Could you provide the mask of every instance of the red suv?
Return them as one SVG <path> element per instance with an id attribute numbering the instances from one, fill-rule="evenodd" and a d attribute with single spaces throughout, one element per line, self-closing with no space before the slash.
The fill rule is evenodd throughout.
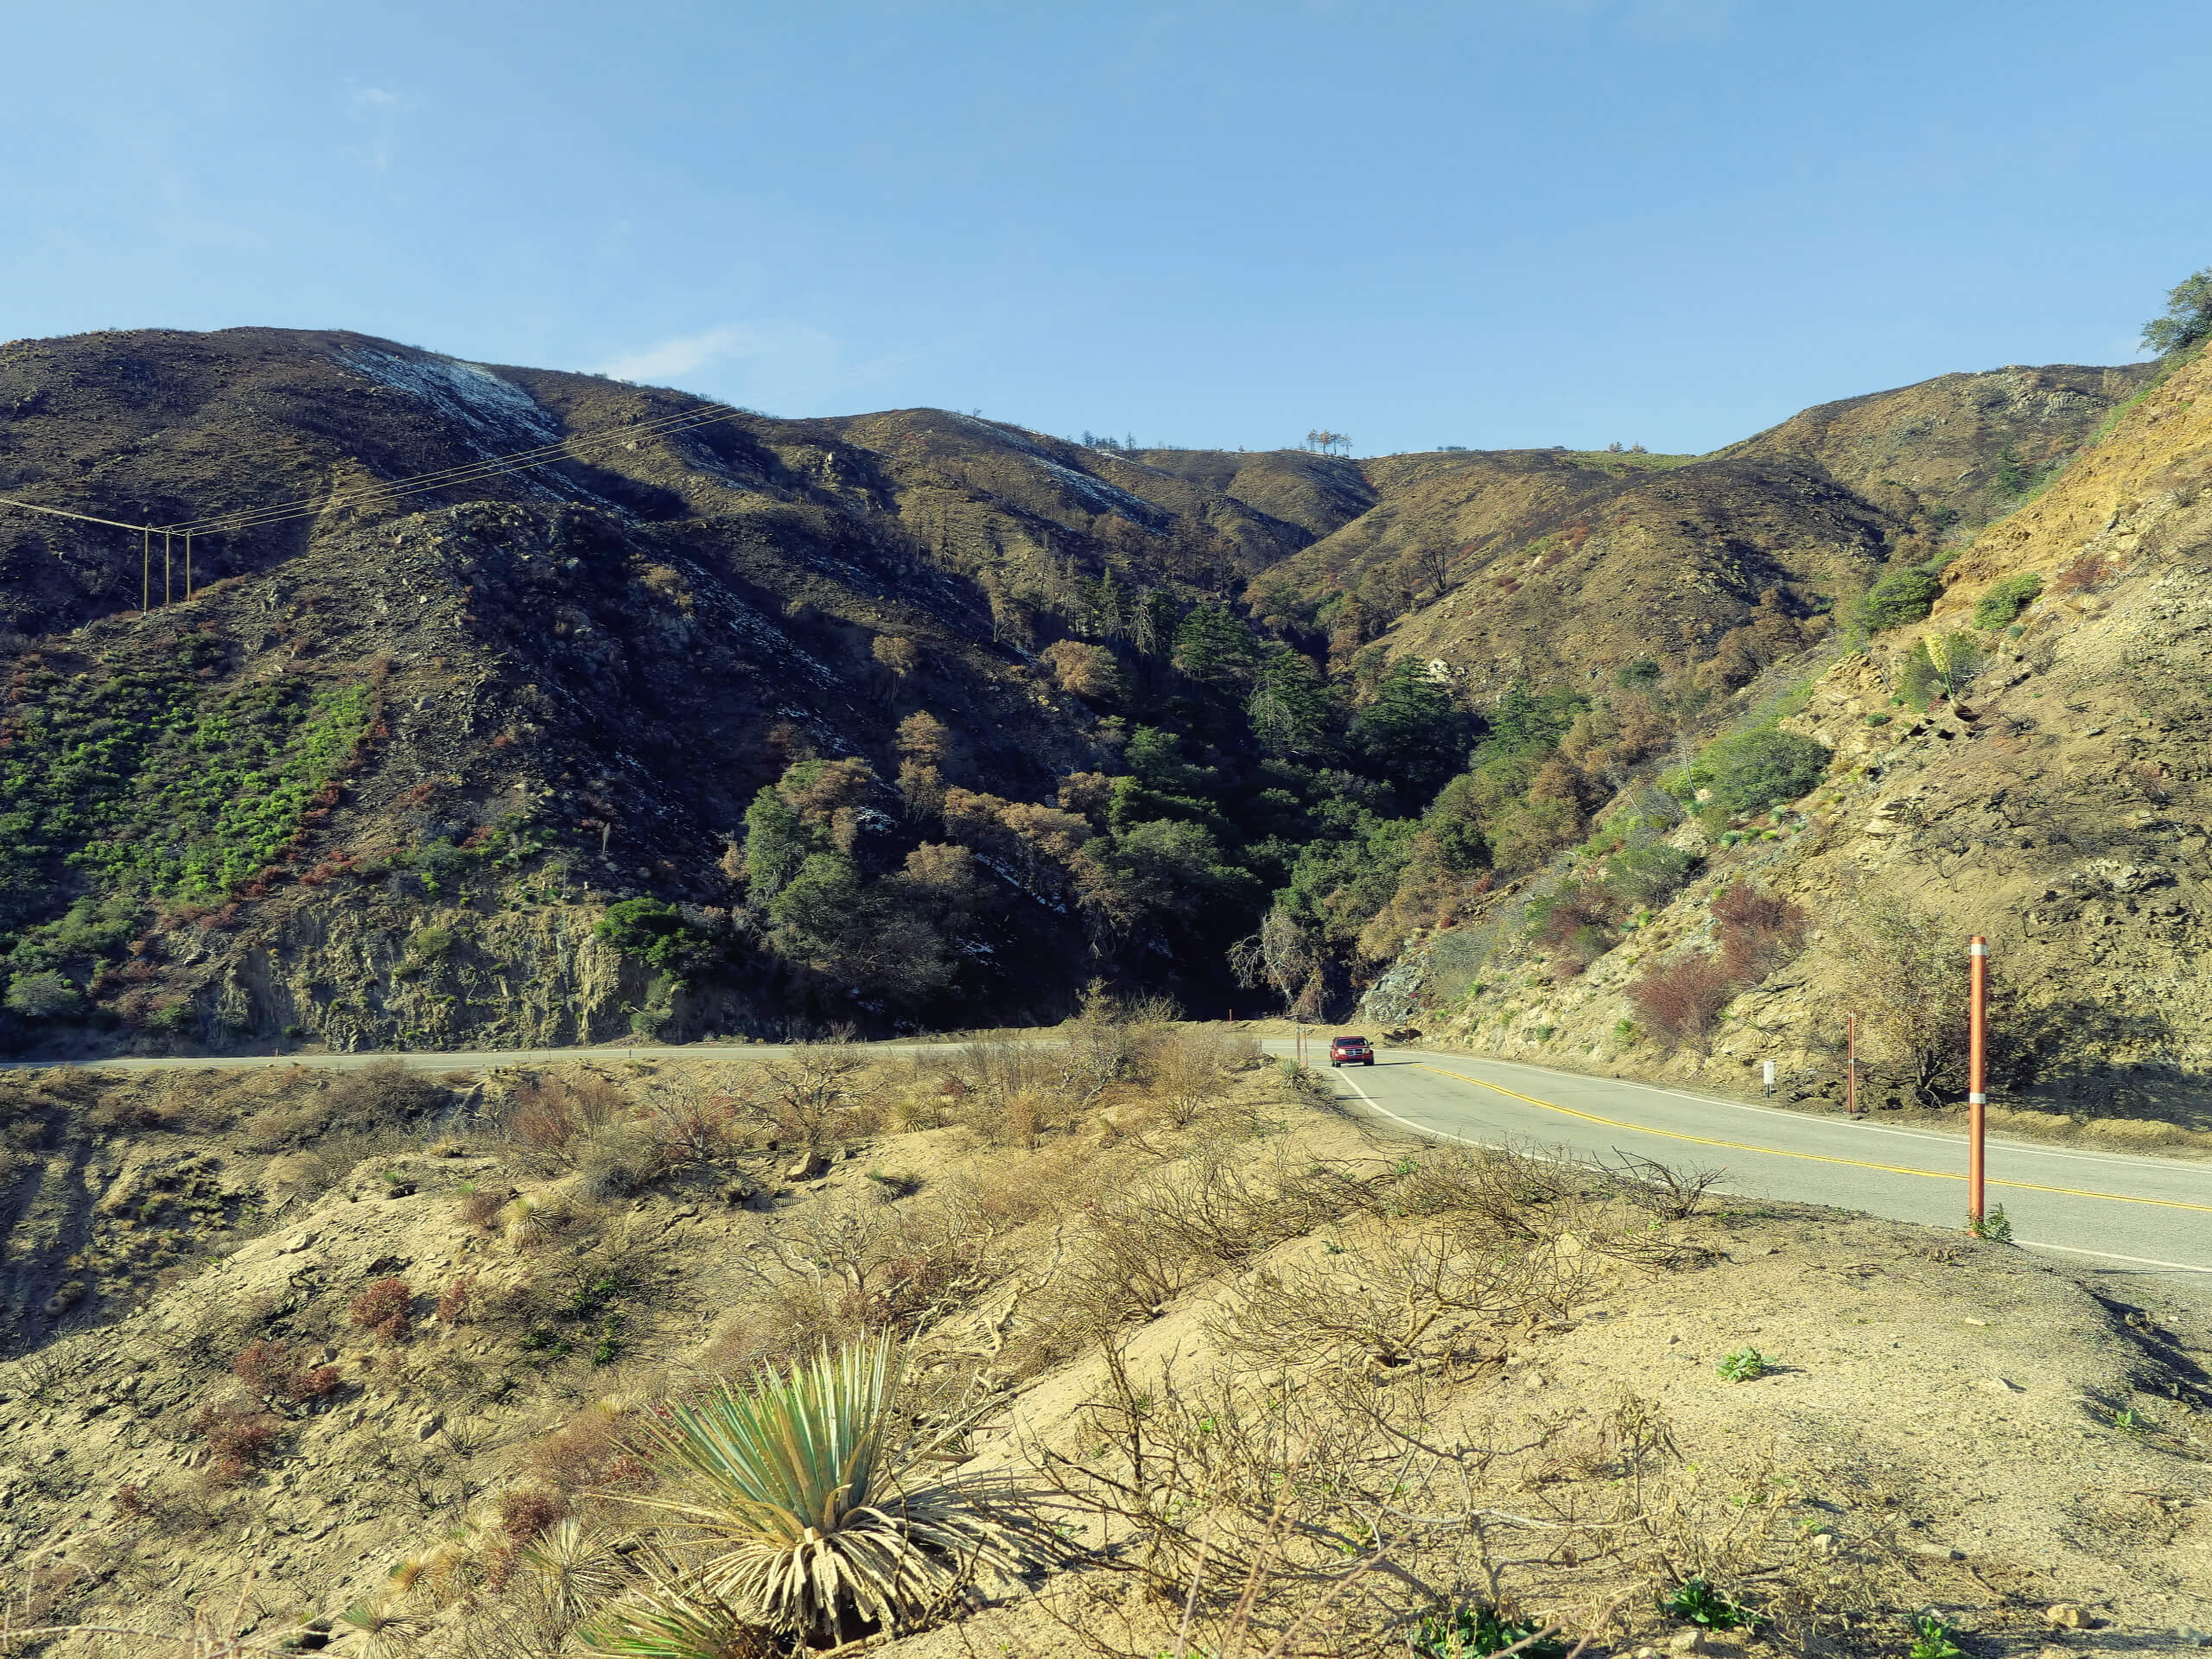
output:
<path id="1" fill-rule="evenodd" d="M 1376 1063 L 1374 1052 L 1364 1036 L 1346 1035 L 1332 1038 L 1330 1049 L 1330 1063 L 1333 1068 L 1346 1064 L 1363 1064 L 1371 1066 Z"/>

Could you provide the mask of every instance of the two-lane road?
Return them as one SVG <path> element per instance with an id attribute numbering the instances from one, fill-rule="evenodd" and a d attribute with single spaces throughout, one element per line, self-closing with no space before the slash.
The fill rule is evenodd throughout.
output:
<path id="1" fill-rule="evenodd" d="M 1964 1142 L 1959 1135 L 1770 1109 L 1683 1090 L 1418 1050 L 1386 1050 L 1376 1066 L 1329 1070 L 1346 1100 L 1404 1131 L 1482 1143 L 1527 1141 L 1599 1157 L 1618 1150 L 1664 1163 L 1724 1168 L 1723 1189 L 1734 1195 L 1810 1202 L 1955 1230 L 1962 1224 L 1966 1202 Z M 2111 1154 L 1993 1138 L 1988 1146 L 1988 1202 L 2004 1205 L 2019 1243 L 2116 1270 L 2212 1274 L 2212 1163 Z M 594 1059 L 756 1061 L 789 1052 L 772 1046 L 664 1047 L 657 1045 L 551 1050 L 106 1060 L 91 1064 L 116 1070 L 226 1069 L 287 1064 L 346 1070 L 397 1060 L 412 1068 L 446 1071 Z M 868 1045 L 874 1052 L 943 1051 L 944 1044 Z M 1267 1051 L 1288 1057 L 1290 1042 L 1268 1039 Z"/>
<path id="2" fill-rule="evenodd" d="M 1349 1098 L 1406 1130 L 1478 1143 L 1533 1142 L 1598 1156 L 1617 1150 L 1672 1165 L 1724 1168 L 1723 1189 L 1733 1194 L 1811 1202 L 1948 1228 L 1961 1227 L 1966 1206 L 1965 1143 L 1961 1136 L 1771 1109 L 1653 1085 L 1595 1078 L 1505 1062 L 1406 1050 L 1382 1050 L 1375 1067 L 1347 1066 L 1328 1071 Z M 2142 1268 L 2212 1273 L 2212 1165 L 2069 1148 L 1993 1138 L 1987 1148 L 1987 1203 L 2004 1206 L 2019 1244 Z M 1288 1054 L 1291 1045 L 1270 1040 L 1269 1052 Z"/>

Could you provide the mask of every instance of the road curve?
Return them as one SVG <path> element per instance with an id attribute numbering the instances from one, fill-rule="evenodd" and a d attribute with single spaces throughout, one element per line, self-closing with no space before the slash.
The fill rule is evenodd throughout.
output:
<path id="1" fill-rule="evenodd" d="M 1376 1065 L 1325 1069 L 1347 1100 L 1408 1131 L 1476 1143 L 1530 1142 L 1599 1157 L 1618 1151 L 1670 1164 L 1724 1169 L 1719 1189 L 1736 1196 L 1810 1202 L 1955 1230 L 1962 1225 L 1966 1200 L 1965 1146 L 1962 1136 L 1777 1109 L 1649 1084 L 1596 1078 L 1508 1062 L 1406 1050 L 1382 1050 Z M 1987 1204 L 2003 1205 L 2020 1245 L 2152 1271 L 2212 1274 L 2212 1165 L 2054 1147 L 1993 1137 L 1986 1147 Z M 1268 1042 L 1269 1052 L 1288 1053 L 1289 1043 Z"/>
<path id="2" fill-rule="evenodd" d="M 1650 1084 L 1597 1078 L 1510 1062 L 1408 1050 L 1381 1050 L 1375 1067 L 1322 1068 L 1347 1102 L 1403 1131 L 1477 1143 L 1529 1142 L 1600 1158 L 1618 1151 L 1667 1163 L 1724 1169 L 1719 1189 L 1735 1196 L 1811 1202 L 1949 1229 L 1961 1225 L 1965 1205 L 1965 1146 L 1960 1135 L 1777 1109 Z M 1988 1202 L 2004 1206 L 2021 1245 L 2151 1272 L 2212 1274 L 2212 1165 L 2055 1147 L 1993 1136 L 1987 1147 Z M 601 1045 L 594 1048 L 106 1059 L 77 1064 L 115 1071 L 228 1070 L 286 1065 L 346 1071 L 393 1060 L 416 1070 L 444 1071 L 592 1060 L 763 1060 L 791 1051 L 774 1045 L 683 1046 Z M 953 1042 L 867 1045 L 871 1052 L 941 1052 Z M 1288 1057 L 1288 1039 L 1266 1039 L 1267 1052 Z"/>

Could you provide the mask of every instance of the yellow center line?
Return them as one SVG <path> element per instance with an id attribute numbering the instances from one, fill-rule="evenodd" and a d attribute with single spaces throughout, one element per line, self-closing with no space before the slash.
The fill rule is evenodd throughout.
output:
<path id="1" fill-rule="evenodd" d="M 1849 1166 L 1940 1180 L 1965 1182 L 1966 1174 L 1929 1171 L 1877 1162 L 1796 1152 L 1646 1127 L 1572 1109 L 1509 1089 L 1488 1080 L 1421 1062 L 1414 1062 L 1423 1069 L 1479 1086 L 1547 1110 L 1620 1130 L 1758 1154 Z M 2212 1214 L 2212 1205 L 2202 1205 L 2023 1182 L 1991 1179 L 1987 1185 Z"/>

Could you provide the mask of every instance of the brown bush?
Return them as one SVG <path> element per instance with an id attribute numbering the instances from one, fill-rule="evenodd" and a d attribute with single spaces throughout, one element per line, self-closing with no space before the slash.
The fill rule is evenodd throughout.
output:
<path id="1" fill-rule="evenodd" d="M 873 1132 L 880 1118 L 866 1059 L 861 1054 L 835 1043 L 794 1049 L 785 1058 L 746 1067 L 740 1093 L 734 1098 L 740 1109 L 771 1130 L 780 1142 L 811 1150 L 819 1149 Z"/>
<path id="2" fill-rule="evenodd" d="M 1332 1256 L 1306 1256 L 1256 1270 L 1236 1308 L 1217 1319 L 1216 1329 L 1241 1355 L 1274 1368 L 1332 1356 L 1382 1373 L 1427 1360 L 1455 1365 L 1501 1358 L 1506 1350 L 1497 1326 L 1560 1319 L 1598 1283 L 1602 1270 L 1586 1253 L 1564 1256 L 1550 1249 L 1497 1250 L 1491 1239 L 1469 1240 L 1453 1229 L 1377 1230 L 1357 1249 Z"/>
<path id="3" fill-rule="evenodd" d="M 1622 903 L 1600 883 L 1568 882 L 1550 896 L 1541 916 L 1535 942 L 1573 972 L 1579 972 L 1610 948 L 1615 937 L 1612 931 L 1622 917 Z"/>
<path id="4" fill-rule="evenodd" d="M 200 1436 L 210 1455 L 209 1477 L 213 1484 L 235 1484 L 261 1464 L 280 1435 L 280 1427 L 274 1418 L 230 1402 L 204 1406 L 191 1420 L 191 1427 Z"/>
<path id="5" fill-rule="evenodd" d="M 320 1103 L 335 1128 L 359 1130 L 413 1123 L 437 1111 L 448 1103 L 448 1090 L 434 1079 L 395 1060 L 376 1062 L 360 1070 L 342 1073 L 322 1096 Z"/>
<path id="6" fill-rule="evenodd" d="M 456 1207 L 459 1217 L 466 1224 L 480 1229 L 488 1229 L 491 1224 L 505 1205 L 512 1194 L 476 1188 L 464 1193 Z"/>
<path id="7" fill-rule="evenodd" d="M 579 1143 L 596 1131 L 620 1121 L 629 1112 L 629 1096 L 608 1079 L 587 1073 L 570 1078 L 548 1077 L 534 1080 L 515 1091 L 505 1115 L 505 1130 L 515 1145 L 537 1164 L 563 1169 L 575 1168 Z"/>
<path id="8" fill-rule="evenodd" d="M 251 1395 L 264 1406 L 273 1407 L 280 1403 L 302 1405 L 329 1399 L 340 1385 L 340 1375 L 334 1365 L 312 1365 L 280 1343 L 257 1338 L 233 1358 L 232 1371 Z"/>
<path id="9" fill-rule="evenodd" d="M 1794 902 L 1740 880 L 1720 890 L 1711 901 L 1710 910 L 1716 921 L 1722 962 L 1732 978 L 1748 984 L 1764 979 L 1802 945 L 1808 921 L 1805 910 Z"/>
<path id="10" fill-rule="evenodd" d="M 685 1168 L 715 1165 L 740 1149 L 739 1107 L 736 1098 L 723 1092 L 690 1089 L 672 1099 L 656 1103 L 646 1127 L 653 1176 Z"/>
<path id="11" fill-rule="evenodd" d="M 569 1508 L 564 1499 L 551 1492 L 534 1487 L 513 1487 L 500 1495 L 497 1505 L 500 1526 L 510 1540 L 520 1544 L 533 1541 L 565 1516 Z"/>
<path id="12" fill-rule="evenodd" d="M 406 1339 L 411 1328 L 412 1288 L 404 1279 L 394 1276 L 377 1281 L 355 1295 L 349 1305 L 348 1314 L 352 1325 L 372 1333 L 380 1342 L 397 1343 Z"/>
<path id="13" fill-rule="evenodd" d="M 447 1326 L 460 1324 L 469 1318 L 474 1302 L 477 1275 L 472 1273 L 461 1275 L 451 1281 L 439 1297 L 436 1310 L 439 1321 Z"/>
<path id="14" fill-rule="evenodd" d="M 1112 698 L 1118 690 L 1120 680 L 1118 662 L 1110 651 L 1073 640 L 1061 640 L 1046 648 L 1039 656 L 1051 668 L 1059 689 L 1076 696 L 1095 700 Z"/>
<path id="15" fill-rule="evenodd" d="M 2073 560 L 2056 575 L 2050 584 L 2049 592 L 2054 595 L 2065 596 L 2086 593 L 2098 587 L 2113 573 L 2104 555 L 2097 553 L 2085 553 Z"/>
<path id="16" fill-rule="evenodd" d="M 1709 1032 L 1736 991 L 1736 982 L 1723 962 L 1707 953 L 1694 953 L 1651 966 L 1628 990 L 1628 998 L 1647 1027 L 1673 1042 L 1698 1042 Z"/>
<path id="17" fill-rule="evenodd" d="M 570 1493 L 634 1482 L 646 1465 L 634 1453 L 626 1438 L 621 1414 L 606 1406 L 595 1406 L 582 1412 L 567 1424 L 535 1441 L 523 1454 L 524 1470 L 558 1492 Z"/>

